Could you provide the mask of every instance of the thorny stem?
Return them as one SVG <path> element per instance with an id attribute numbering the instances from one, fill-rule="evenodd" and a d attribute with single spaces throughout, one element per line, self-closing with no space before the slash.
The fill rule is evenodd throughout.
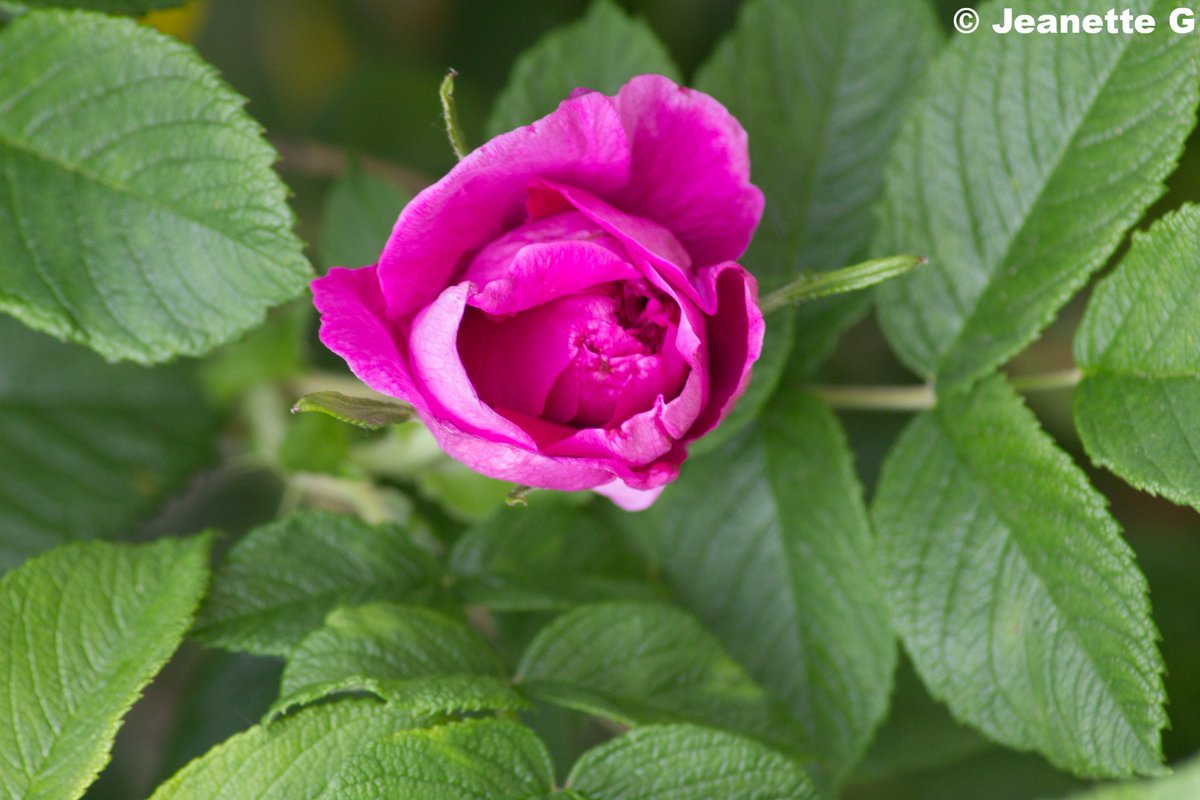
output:
<path id="1" fill-rule="evenodd" d="M 930 384 L 911 386 L 841 386 L 819 385 L 807 387 L 809 391 L 836 409 L 847 410 L 901 412 L 913 412 L 933 409 L 936 405 L 936 392 Z M 1023 393 L 1059 390 L 1073 388 L 1082 378 L 1082 372 L 1077 368 L 1018 376 L 1009 380 L 1013 388 Z"/>

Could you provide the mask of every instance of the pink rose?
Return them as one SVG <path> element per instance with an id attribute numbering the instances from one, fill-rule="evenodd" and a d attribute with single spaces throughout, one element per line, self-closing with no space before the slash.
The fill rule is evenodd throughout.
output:
<path id="1" fill-rule="evenodd" d="M 713 429 L 743 391 L 761 348 L 764 327 L 754 278 L 734 261 L 743 253 L 762 214 L 763 194 L 750 183 L 746 134 L 734 117 L 713 98 L 653 74 L 633 78 L 613 97 L 578 89 L 549 116 L 483 144 L 404 208 L 376 266 L 334 270 L 312 283 L 324 341 L 371 388 L 410 403 L 447 453 L 485 475 L 530 486 L 561 490 L 596 489 L 627 509 L 646 508 L 678 473 L 689 443 Z"/>

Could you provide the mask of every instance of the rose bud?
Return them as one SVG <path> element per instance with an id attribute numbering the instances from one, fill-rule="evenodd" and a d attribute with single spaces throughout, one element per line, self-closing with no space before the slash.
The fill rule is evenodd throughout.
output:
<path id="1" fill-rule="evenodd" d="M 578 89 L 552 113 L 530 125 L 498 136 L 475 150 L 403 209 L 376 266 L 333 270 L 312 284 L 324 342 L 371 388 L 410 403 L 447 453 L 485 475 L 530 486 L 558 490 L 595 489 L 631 511 L 647 507 L 678 473 L 690 443 L 714 428 L 742 393 L 761 348 L 764 326 L 754 278 L 734 261 L 744 252 L 762 215 L 763 194 L 749 182 L 748 138 L 737 120 L 714 99 L 654 74 L 633 78 L 613 97 Z"/>

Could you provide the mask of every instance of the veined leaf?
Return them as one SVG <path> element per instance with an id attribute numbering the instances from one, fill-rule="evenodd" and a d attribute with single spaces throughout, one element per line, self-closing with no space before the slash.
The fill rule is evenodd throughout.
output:
<path id="1" fill-rule="evenodd" d="M 763 295 L 789 282 L 803 272 L 844 267 L 864 255 L 876 222 L 872 210 L 882 190 L 884 165 L 912 89 L 943 36 L 926 0 L 754 0 L 743 4 L 737 26 L 697 74 L 696 86 L 725 104 L 748 131 L 753 180 L 767 196 L 764 217 L 743 262 L 757 277 Z M 803 351 L 799 356 L 810 369 L 825 358 L 840 333 L 866 309 L 867 295 L 822 301 L 771 315 L 763 356 L 755 366 L 753 383 L 716 434 L 700 443 L 709 448 L 758 415 L 778 384 L 793 346 Z"/>
<path id="2" fill-rule="evenodd" d="M 785 751 L 797 752 L 803 745 L 804 731 L 781 705 L 756 684 L 697 620 L 680 610 L 658 603 L 611 602 L 584 606 L 567 613 L 543 629 L 526 650 L 518 669 L 517 681 L 534 697 L 630 724 L 686 721 L 752 736 Z"/>
<path id="3" fill-rule="evenodd" d="M 938 408 L 915 419 L 886 461 L 873 513 L 887 565 L 894 622 L 925 684 L 958 717 L 999 742 L 1020 750 L 1036 749 L 1056 765 L 1085 776 L 1108 777 L 1160 772 L 1160 730 L 1166 722 L 1156 630 L 1151 620 L 1145 580 L 1099 495 L 1065 453 L 1058 449 L 1002 377 L 979 383 L 970 393 L 943 393 Z"/>
<path id="4" fill-rule="evenodd" d="M 895 648 L 884 598 L 883 579 L 848 447 L 834 416 L 816 398 L 798 395 L 778 396 L 759 421 L 716 452 L 690 461 L 680 479 L 668 488 L 656 507 L 662 529 L 661 558 L 666 579 L 684 606 L 699 616 L 757 681 L 783 699 L 809 734 L 803 746 L 821 761 L 818 783 L 837 783 L 857 761 L 885 711 L 895 662 Z"/>
<path id="5" fill-rule="evenodd" d="M 0 507 L 0 572 L 13 567 L 28 557 L 66 541 L 126 533 L 139 518 L 151 511 L 162 496 L 213 458 L 216 421 L 187 367 L 173 365 L 152 370 L 132 365 L 110 365 L 81 347 L 59 343 L 10 319 L 0 318 Z"/>
<path id="6" fill-rule="evenodd" d="M 929 258 L 929 265 L 881 288 L 879 307 L 884 332 L 903 360 L 919 374 L 947 383 L 970 382 L 992 371 L 1035 338 L 1065 303 L 1112 253 L 1128 229 L 1161 193 L 1194 123 L 1200 84 L 1196 54 L 1200 39 L 1171 32 L 1166 17 L 1178 0 L 1140 0 L 1126 4 L 1133 14 L 1151 13 L 1160 19 L 1153 35 L 992 35 L 987 26 L 1000 20 L 1004 2 L 980 6 L 981 35 L 957 37 L 927 75 L 924 93 L 908 115 L 889 168 L 881 228 L 874 249 L 879 256 L 909 251 Z M 1079 12 L 1073 0 L 1041 0 L 1021 6 L 1022 13 Z"/>
<path id="7" fill-rule="evenodd" d="M 280 698 L 271 711 L 280 713 L 292 706 L 312 702 L 337 692 L 370 691 L 393 705 L 396 709 L 415 717 L 464 711 L 522 708 L 526 704 L 510 687 L 498 657 L 480 635 L 462 623 L 425 608 L 377 603 L 358 607 L 337 609 L 328 616 L 325 625 L 305 638 L 290 655 L 283 674 Z"/>
<path id="8" fill-rule="evenodd" d="M 0 580 L 0 683 L 0 794 L 25 800 L 65 800 L 80 797 L 105 764 L 122 717 L 181 642 L 207 582 L 210 539 L 204 536 L 186 540 L 167 539 L 141 546 L 100 543 L 71 544 L 37 557 Z"/>
<path id="9" fill-rule="evenodd" d="M 233 547 L 215 573 L 212 590 L 198 616 L 193 634 L 204 643 L 228 649 L 265 655 L 286 655 L 310 632 L 321 627 L 327 614 L 338 606 L 385 600 L 401 601 L 432 592 L 438 578 L 432 559 L 415 545 L 401 528 L 391 525 L 372 526 L 352 516 L 314 511 L 298 513 L 253 530 Z"/>
<path id="10" fill-rule="evenodd" d="M 257 726 L 226 741 L 192 762 L 156 790 L 150 800 L 317 800 L 342 796 L 330 789 L 340 769 L 358 753 L 366 750 L 392 733 L 411 727 L 414 721 L 374 701 L 347 700 L 305 709 L 276 723 Z"/>
<path id="11" fill-rule="evenodd" d="M 517 60 L 504 90 L 497 99 L 487 126 L 488 135 L 493 136 L 532 122 L 551 112 L 576 88 L 583 87 L 611 95 L 633 76 L 648 73 L 662 74 L 679 82 L 679 72 L 665 48 L 645 23 L 631 18 L 611 0 L 594 0 L 585 16 L 577 22 L 547 34 Z"/>
<path id="12" fill-rule="evenodd" d="M 804 771 L 794 762 L 756 742 L 723 732 L 687 725 L 670 725 L 640 728 L 585 753 L 571 771 L 566 785 L 590 800 L 754 800 L 815 800 L 817 795 Z"/>
<path id="13" fill-rule="evenodd" d="M 357 163 L 351 162 L 346 171 L 335 183 L 327 197 L 323 211 L 319 240 L 322 266 L 346 266 L 355 267 L 376 262 L 401 211 L 411 198 L 409 194 L 389 181 L 365 171 Z"/>
<path id="14" fill-rule="evenodd" d="M 23 14 L 0 32 L 0 308 L 38 329 L 88 345 L 106 357 L 150 363 L 207 352 L 261 322 L 267 308 L 300 294 L 311 271 L 293 234 L 285 187 L 271 169 L 275 154 L 235 95 L 187 45 L 134 22 L 85 12 L 46 11 Z M 79 53 L 87 52 L 87 69 L 79 68 Z"/>
<path id="15" fill-rule="evenodd" d="M 375 800 L 382 797 L 393 797 L 408 800 L 529 800 L 551 794 L 553 787 L 553 766 L 543 744 L 531 730 L 513 722 L 494 720 L 472 720 L 433 728 L 401 732 L 388 737 L 349 761 L 338 774 L 328 796 L 346 800 Z"/>
<path id="16" fill-rule="evenodd" d="M 1133 246 L 1116 271 L 1097 287 L 1076 337 L 1076 359 L 1085 376 L 1075 395 L 1075 414 L 1080 434 L 1091 457 L 1138 487 L 1200 509 L 1200 270 L 1200 207 L 1188 206 L 1156 223 L 1148 233 L 1135 236 Z"/>

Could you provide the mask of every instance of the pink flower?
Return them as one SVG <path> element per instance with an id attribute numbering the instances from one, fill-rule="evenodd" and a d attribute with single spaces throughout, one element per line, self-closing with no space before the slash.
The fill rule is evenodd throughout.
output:
<path id="1" fill-rule="evenodd" d="M 563 490 L 596 489 L 627 509 L 645 508 L 676 475 L 691 442 L 714 428 L 742 393 L 761 348 L 764 327 L 754 278 L 737 263 L 762 215 L 763 194 L 750 183 L 746 133 L 726 109 L 710 97 L 653 74 L 633 78 L 613 97 L 578 89 L 546 118 L 486 142 L 404 208 L 376 265 L 351 270 L 338 268 L 312 283 L 324 341 L 371 388 L 411 403 L 447 453 L 485 475 L 536 487 Z"/>

